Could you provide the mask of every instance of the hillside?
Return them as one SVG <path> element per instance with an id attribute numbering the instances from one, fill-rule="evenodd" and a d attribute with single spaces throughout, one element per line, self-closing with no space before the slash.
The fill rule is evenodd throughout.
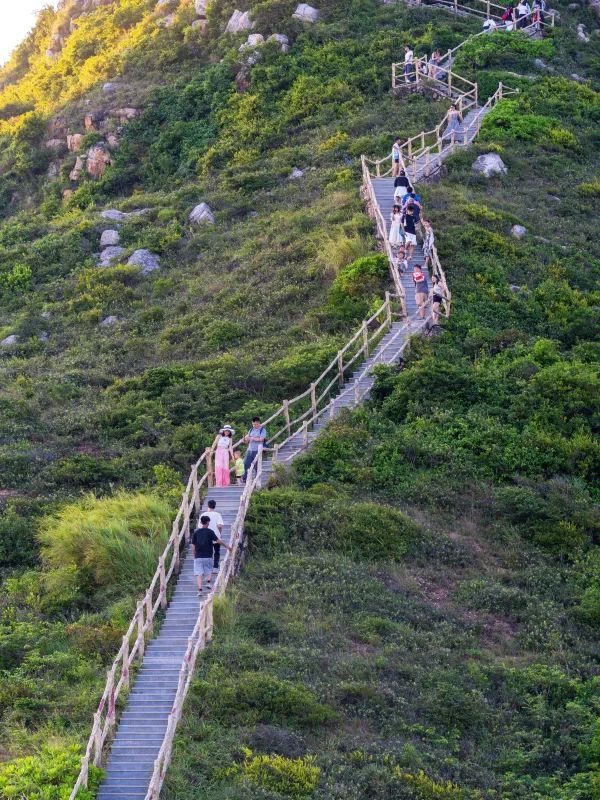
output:
<path id="1" fill-rule="evenodd" d="M 390 65 L 409 41 L 419 53 L 456 46 L 481 25 L 434 8 L 326 0 L 315 24 L 292 18 L 296 2 L 273 0 L 248 5 L 255 28 L 225 33 L 233 3 L 72 0 L 41 14 L 37 26 L 0 73 L 0 285 L 1 331 L 0 550 L 4 580 L 0 600 L 0 733 L 5 763 L 0 769 L 0 798 L 68 798 L 104 679 L 140 592 L 152 574 L 190 466 L 224 421 L 241 428 L 303 390 L 391 286 L 359 194 L 361 153 L 382 157 L 394 136 L 406 138 L 436 125 L 448 105 L 417 94 L 400 101 L 389 93 Z M 222 798 L 527 798 L 581 800 L 600 797 L 597 627 L 600 616 L 598 528 L 598 251 L 597 228 L 600 37 L 590 8 L 563 5 L 559 26 L 543 41 L 480 39 L 462 49 L 456 67 L 488 96 L 500 80 L 522 92 L 490 112 L 475 146 L 448 159 L 441 182 L 419 186 L 453 293 L 453 314 L 438 338 L 416 340 L 402 369 L 382 368 L 369 406 L 334 423 L 290 474 L 253 499 L 248 525 L 252 557 L 220 611 L 214 644 L 202 659 L 163 796 Z M 470 170 L 476 155 L 499 152 L 509 172 L 487 181 Z M 104 231 L 123 247 L 110 266 L 97 266 Z M 214 221 L 193 223 L 189 212 L 207 202 Z M 280 38 L 239 51 L 251 32 Z M 510 234 L 515 222 L 528 229 L 520 240 Z M 591 36 L 583 43 L 575 28 L 582 22 Z M 147 250 L 145 266 L 131 254 Z"/>

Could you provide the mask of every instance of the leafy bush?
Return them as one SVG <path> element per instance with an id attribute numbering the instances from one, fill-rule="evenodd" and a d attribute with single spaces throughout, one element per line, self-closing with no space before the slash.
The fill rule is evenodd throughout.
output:
<path id="1" fill-rule="evenodd" d="M 63 749 L 44 747 L 40 756 L 31 756 L 14 760 L 0 766 L 0 797 L 4 800 L 11 800 L 15 798 L 27 798 L 27 800 L 64 800 L 70 793 L 80 770 L 80 754 L 76 745 Z M 77 796 L 77 800 L 93 800 L 103 775 L 103 771 L 91 765 L 89 771 L 89 780 L 88 789 L 81 789 Z"/>
<path id="2" fill-rule="evenodd" d="M 157 560 L 170 531 L 171 508 L 169 503 L 151 494 L 129 494 L 122 492 L 110 498 L 98 498 L 91 494 L 81 501 L 66 506 L 53 518 L 43 522 L 39 533 L 43 559 L 50 568 L 61 571 L 70 566 L 75 570 L 74 576 L 83 589 L 92 590 L 104 587 L 137 589 L 145 585 L 156 569 Z"/>
<path id="3" fill-rule="evenodd" d="M 315 758 L 311 756 L 290 759 L 280 755 L 254 755 L 250 749 L 244 747 L 244 760 L 242 764 L 236 764 L 223 771 L 223 777 L 233 777 L 241 783 L 248 782 L 268 791 L 274 792 L 298 800 L 302 800 L 312 794 L 319 784 L 320 770 L 315 764 Z"/>

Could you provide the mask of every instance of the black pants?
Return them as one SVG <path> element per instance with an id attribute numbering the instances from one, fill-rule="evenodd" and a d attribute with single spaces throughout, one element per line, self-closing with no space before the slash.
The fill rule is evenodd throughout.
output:
<path id="1" fill-rule="evenodd" d="M 217 544 L 214 544 L 214 545 L 213 568 L 217 569 L 219 566 L 220 559 L 221 545 Z"/>
<path id="2" fill-rule="evenodd" d="M 244 465 L 245 469 L 244 478 L 245 482 L 247 479 L 247 475 L 250 468 L 258 455 L 258 450 L 253 451 L 248 451 L 245 456 L 244 461 Z"/>

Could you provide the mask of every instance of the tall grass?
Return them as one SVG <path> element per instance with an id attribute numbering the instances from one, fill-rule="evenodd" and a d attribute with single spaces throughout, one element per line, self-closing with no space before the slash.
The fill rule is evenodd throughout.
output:
<path id="1" fill-rule="evenodd" d="M 171 511 L 169 503 L 152 494 L 118 492 L 114 497 L 98 498 L 91 493 L 80 501 L 66 506 L 40 530 L 38 535 L 42 546 L 42 556 L 48 567 L 59 571 L 70 565 L 76 569 L 80 585 L 94 590 L 106 586 L 132 589 L 142 586 L 150 579 L 156 568 L 157 559 L 167 540 L 170 527 Z"/>

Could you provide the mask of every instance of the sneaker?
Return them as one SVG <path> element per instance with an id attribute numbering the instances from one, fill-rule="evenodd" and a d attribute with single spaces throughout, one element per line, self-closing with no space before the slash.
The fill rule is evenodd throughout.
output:
<path id="1" fill-rule="evenodd" d="M 197 592 L 197 596 L 200 597 L 202 596 L 202 589 L 198 589 Z"/>

